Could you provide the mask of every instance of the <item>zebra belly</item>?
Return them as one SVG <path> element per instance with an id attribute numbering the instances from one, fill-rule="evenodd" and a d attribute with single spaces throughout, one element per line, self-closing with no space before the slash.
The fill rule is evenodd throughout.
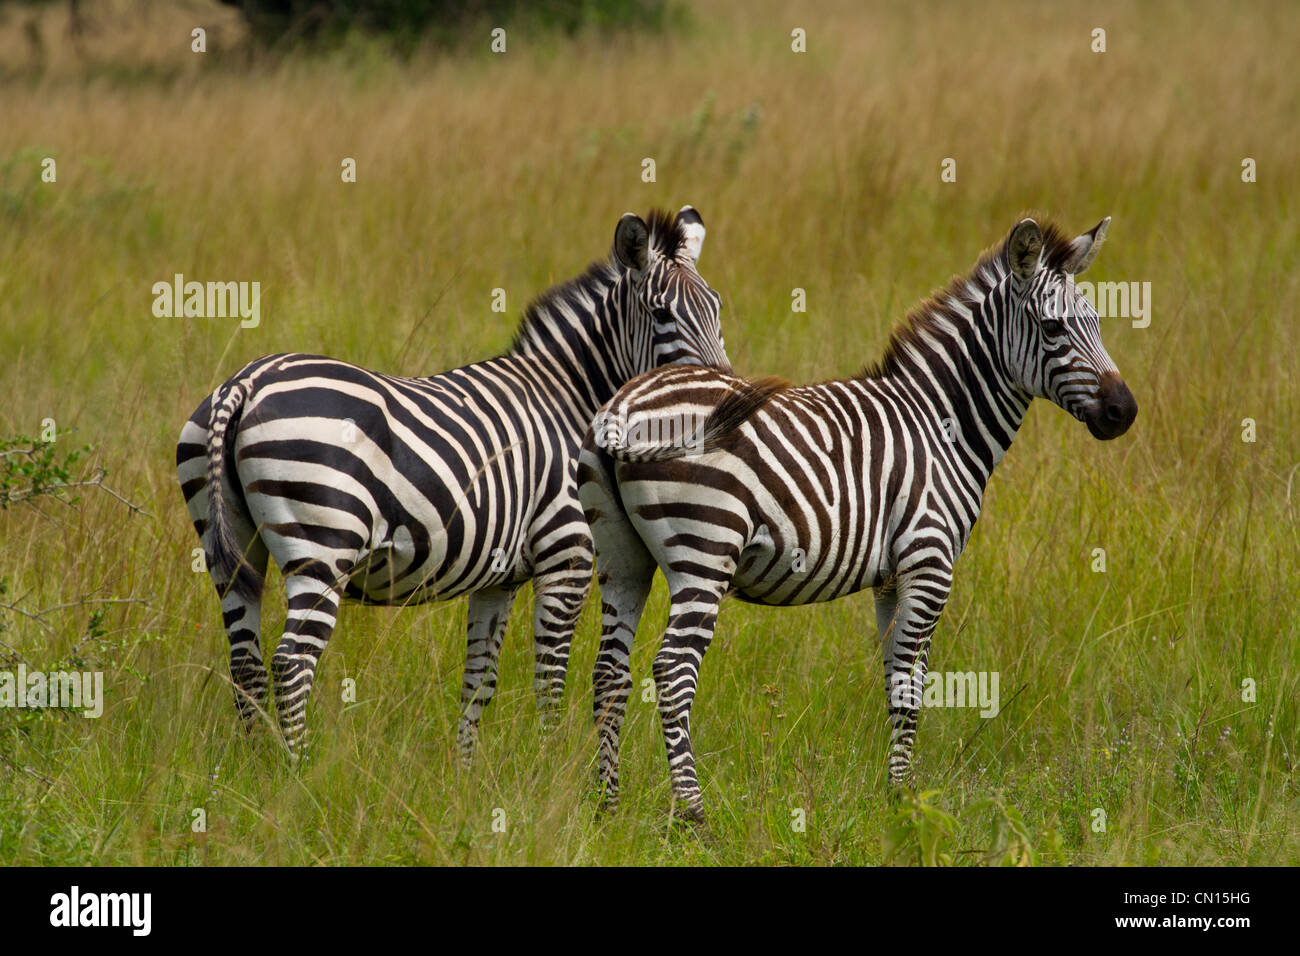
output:
<path id="1" fill-rule="evenodd" d="M 272 556 L 282 569 L 303 561 L 323 562 L 350 598 L 373 604 L 407 604 L 449 599 L 493 585 L 527 578 L 525 536 L 532 509 L 515 514 L 492 494 L 467 495 L 458 488 L 425 484 L 418 488 L 394 469 L 373 466 L 362 474 L 307 461 L 248 457 L 238 464 L 250 512 Z M 251 443 L 260 437 L 250 427 L 247 440 Z"/>
<path id="2" fill-rule="evenodd" d="M 499 571 L 489 570 L 485 573 L 468 577 L 437 574 L 438 566 L 446 555 L 434 549 L 420 568 L 413 567 L 414 553 L 410 532 L 404 527 L 398 527 L 388 542 L 382 542 L 362 553 L 347 576 L 344 592 L 346 597 L 367 604 L 397 605 L 420 604 L 452 599 L 491 586 L 510 583 L 521 583 L 526 577 L 518 566 Z"/>
<path id="3" fill-rule="evenodd" d="M 835 560 L 822 561 L 822 554 L 815 551 L 810 553 L 796 547 L 778 548 L 769 540 L 752 543 L 742 553 L 732 584 L 734 596 L 746 602 L 774 606 L 792 606 L 826 602 L 883 584 L 888 574 L 878 561 L 866 555 L 861 565 L 837 564 Z"/>

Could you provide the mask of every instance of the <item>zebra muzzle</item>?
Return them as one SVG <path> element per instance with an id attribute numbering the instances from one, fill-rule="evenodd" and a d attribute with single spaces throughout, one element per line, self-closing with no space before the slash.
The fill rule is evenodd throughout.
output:
<path id="1" fill-rule="evenodd" d="M 1095 405 L 1085 420 L 1091 434 L 1099 440 L 1110 440 L 1125 434 L 1137 416 L 1137 403 L 1129 388 L 1117 373 L 1109 372 L 1102 376 Z"/>

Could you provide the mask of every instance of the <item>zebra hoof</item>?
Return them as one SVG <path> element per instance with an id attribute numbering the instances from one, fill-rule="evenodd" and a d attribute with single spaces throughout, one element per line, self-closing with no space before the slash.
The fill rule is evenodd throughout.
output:
<path id="1" fill-rule="evenodd" d="M 308 748 L 305 740 L 298 738 L 285 740 L 285 752 L 291 766 L 296 767 L 300 767 L 307 762 L 308 754 Z"/>
<path id="2" fill-rule="evenodd" d="M 686 803 L 678 802 L 674 806 L 672 814 L 672 821 L 693 827 L 705 824 L 705 815 L 702 802 Z"/>
<path id="3" fill-rule="evenodd" d="M 891 805 L 899 804 L 905 796 L 914 796 L 916 792 L 915 777 L 909 774 L 905 776 L 896 777 L 891 775 L 887 792 L 888 800 Z"/>
<path id="4" fill-rule="evenodd" d="M 611 786 L 609 781 L 601 779 L 595 783 L 592 793 L 595 799 L 596 807 L 596 819 L 612 815 L 617 812 L 620 796 L 617 783 Z"/>
<path id="5" fill-rule="evenodd" d="M 473 765 L 474 754 L 477 748 L 478 740 L 477 726 L 465 725 L 459 730 L 457 744 L 457 763 L 460 771 L 469 771 Z"/>

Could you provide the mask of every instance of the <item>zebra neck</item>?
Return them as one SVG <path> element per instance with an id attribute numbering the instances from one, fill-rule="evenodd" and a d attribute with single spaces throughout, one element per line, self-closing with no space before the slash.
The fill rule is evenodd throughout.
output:
<path id="1" fill-rule="evenodd" d="M 901 353 L 889 377 L 913 402 L 926 422 L 923 431 L 929 444 L 943 457 L 954 452 L 963 471 L 977 479 L 981 492 L 1013 441 L 1027 413 L 1030 396 L 1011 382 L 998 344 L 1000 324 L 988 298 L 974 307 L 956 306 L 926 324 Z"/>
<path id="2" fill-rule="evenodd" d="M 618 282 L 585 290 L 587 297 L 570 296 L 540 301 L 531 307 L 506 358 L 530 369 L 530 374 L 564 412 L 566 421 L 579 442 L 596 413 L 631 375 L 628 359 L 624 352 L 617 326 L 610 318 L 619 314 Z"/>

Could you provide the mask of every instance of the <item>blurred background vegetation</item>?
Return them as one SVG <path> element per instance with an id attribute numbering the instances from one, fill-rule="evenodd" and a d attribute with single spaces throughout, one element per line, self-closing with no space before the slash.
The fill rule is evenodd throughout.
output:
<path id="1" fill-rule="evenodd" d="M 215 9 L 217 3 L 180 0 L 169 11 L 174 17 L 188 13 L 206 29 L 214 30 L 212 53 L 237 48 L 279 52 L 330 49 L 360 36 L 380 43 L 390 53 L 405 57 L 418 51 L 462 47 L 472 35 L 509 24 L 512 29 L 571 36 L 580 32 L 608 32 L 622 30 L 661 31 L 685 20 L 685 6 L 665 0 L 217 0 L 238 15 Z M 82 63 L 92 60 L 114 34 L 141 35 L 141 25 L 155 20 L 160 4 L 135 0 L 0 0 L 0 28 L 17 23 L 27 48 L 25 61 L 6 64 L 11 69 L 41 70 L 47 66 L 51 47 L 66 46 Z"/>

